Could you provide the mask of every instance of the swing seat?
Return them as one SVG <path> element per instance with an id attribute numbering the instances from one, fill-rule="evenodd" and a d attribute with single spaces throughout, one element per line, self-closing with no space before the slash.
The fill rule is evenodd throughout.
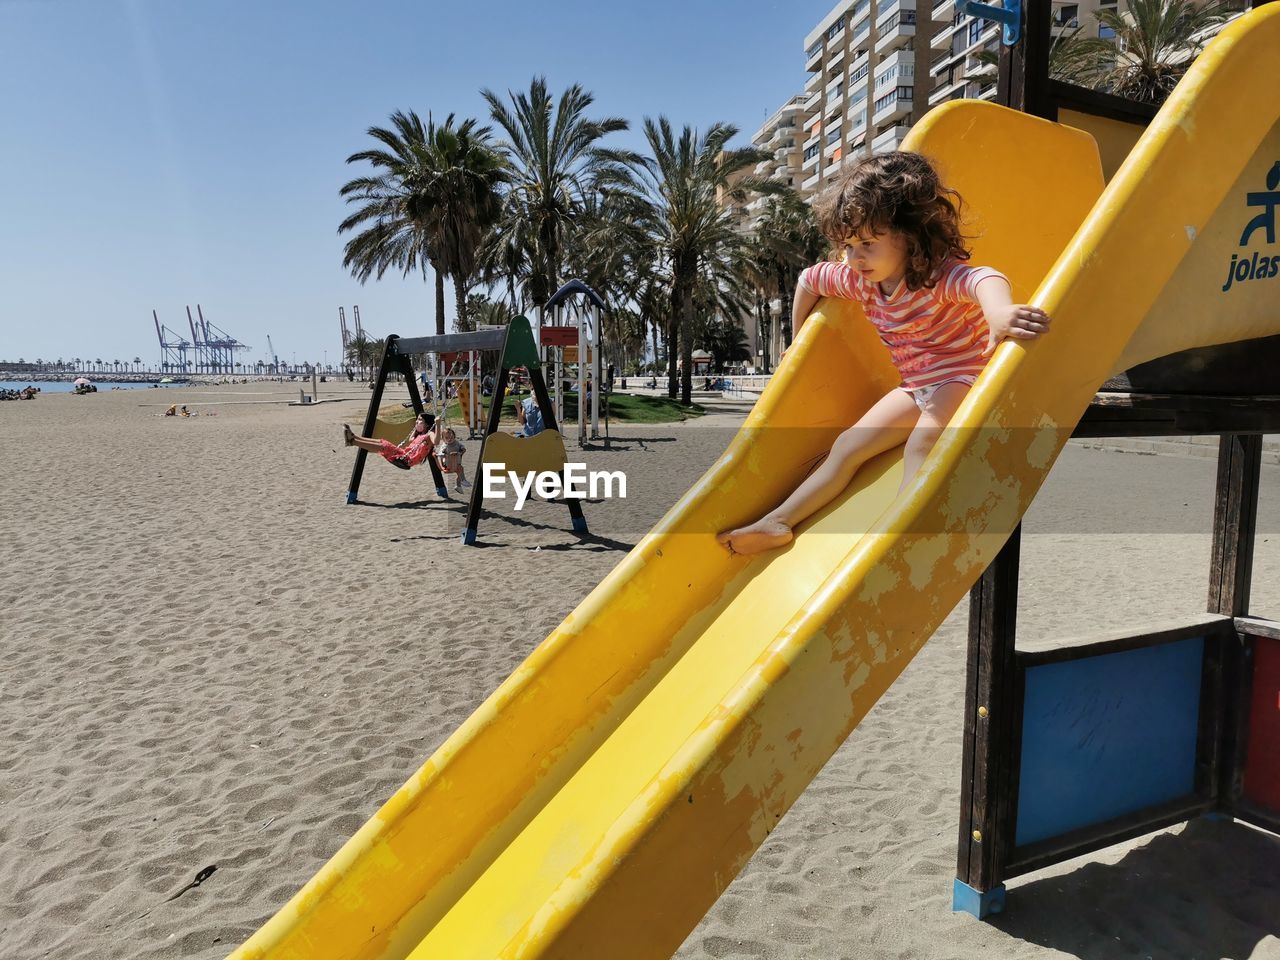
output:
<path id="1" fill-rule="evenodd" d="M 392 422 L 379 418 L 375 423 L 370 439 L 385 440 L 395 444 L 400 444 L 413 428 L 413 421 Z"/>
<path id="2" fill-rule="evenodd" d="M 523 474 L 534 472 L 560 472 L 568 459 L 562 435 L 558 431 L 546 429 L 532 437 L 520 438 L 504 433 L 495 433 L 486 437 L 483 454 L 483 463 L 505 464 L 505 470 Z"/>

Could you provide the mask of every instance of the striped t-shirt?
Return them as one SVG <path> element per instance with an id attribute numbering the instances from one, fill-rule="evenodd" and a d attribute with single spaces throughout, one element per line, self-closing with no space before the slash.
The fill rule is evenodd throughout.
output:
<path id="1" fill-rule="evenodd" d="M 902 377 L 902 387 L 909 390 L 938 384 L 960 376 L 977 376 L 988 361 L 982 355 L 989 335 L 982 309 L 975 296 L 978 281 L 993 277 L 1008 278 L 991 267 L 972 267 L 957 259 L 944 264 L 935 287 L 907 291 L 904 278 L 891 298 L 882 293 L 878 283 L 865 280 L 859 272 L 839 262 L 822 262 L 802 271 L 798 284 L 817 296 L 833 296 L 858 301 L 890 351 L 892 361 Z"/>

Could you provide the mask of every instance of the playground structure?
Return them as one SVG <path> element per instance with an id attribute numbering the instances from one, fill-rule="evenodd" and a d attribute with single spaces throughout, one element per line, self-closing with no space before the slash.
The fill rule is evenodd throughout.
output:
<path id="1" fill-rule="evenodd" d="M 556 372 L 552 390 L 557 421 L 564 423 L 563 371 L 572 367 L 577 388 L 577 421 L 579 446 L 599 438 L 603 346 L 600 321 L 605 305 L 603 299 L 583 281 L 575 279 L 563 285 L 539 312 L 539 343 L 548 366 Z"/>
<path id="2" fill-rule="evenodd" d="M 1184 624 L 1148 625 L 1032 653 L 1016 650 L 1020 524 L 971 593 L 959 841 L 953 907 L 983 917 L 1005 909 L 1004 881 L 1203 814 L 1231 816 L 1280 834 L 1280 625 L 1248 616 L 1263 433 L 1280 433 L 1280 397 L 1275 372 L 1280 366 L 1280 336 L 1185 351 L 1143 363 L 1107 381 L 1075 427 L 1074 437 L 1220 435 L 1207 616 Z M 1087 131 L 1099 142 L 1104 176 L 1112 176 L 1157 116 L 1157 108 L 1049 79 L 1051 12 L 1047 4 L 1029 4 L 1020 43 L 1003 46 L 997 101 L 1032 115 Z M 1264 221 L 1245 216 L 1238 246 L 1246 249 Z M 1247 191 L 1241 213 L 1266 195 Z M 1280 192 L 1270 202 L 1272 225 Z M 1280 180 L 1279 149 L 1272 169 Z M 1275 182 L 1244 185 L 1277 189 Z"/>
<path id="3" fill-rule="evenodd" d="M 560 472 L 562 476 L 567 459 L 564 444 L 542 373 L 541 364 L 528 320 L 517 316 L 506 327 L 414 339 L 388 335 L 361 436 L 401 443 L 412 426 L 391 424 L 377 417 L 388 377 L 398 374 L 404 378 L 415 414 L 427 413 L 418 388 L 412 358 L 421 355 L 434 356 L 438 368 L 440 356 L 474 356 L 481 351 L 499 351 L 498 372 L 481 441 L 478 474 L 471 491 L 462 544 L 475 545 L 484 501 L 482 476 L 485 463 L 505 465 L 504 469 L 521 474 L 532 472 Z M 524 367 L 543 418 L 544 430 L 531 438 L 517 438 L 499 431 L 502 404 L 512 370 Z M 367 452 L 358 449 L 347 496 L 348 504 L 357 503 Z M 582 533 L 588 532 L 580 501 L 569 496 L 561 499 L 569 509 L 573 531 Z M 434 456 L 427 459 L 438 496 L 449 496 L 440 465 Z M 480 402 L 479 389 L 469 391 L 468 407 Z M 448 399 L 437 394 L 442 412 Z"/>
<path id="4" fill-rule="evenodd" d="M 483 397 L 484 377 L 481 361 L 481 351 L 474 350 L 440 353 L 434 351 L 427 354 L 425 376 L 430 384 L 434 414 L 438 419 L 447 406 L 452 394 L 457 400 L 470 440 L 482 434 L 484 423 Z M 496 330 L 500 332 L 506 328 L 498 326 L 480 326 L 478 330 Z"/>
<path id="5" fill-rule="evenodd" d="M 1280 87 L 1280 4 L 1248 12 L 1213 41 L 1126 155 L 1107 124 L 1097 134 L 996 104 L 959 100 L 932 110 L 910 132 L 903 147 L 932 157 L 973 212 L 975 262 L 997 264 L 1013 283 L 1014 300 L 1039 305 L 1054 318 L 1053 333 L 1029 345 L 1003 342 L 916 476 L 900 495 L 902 450 L 889 451 L 864 465 L 843 495 L 805 524 L 785 550 L 748 558 L 728 555 L 712 536 L 776 505 L 846 426 L 900 381 L 879 338 L 855 303 L 824 300 L 804 325 L 783 364 L 724 455 L 437 752 L 234 957 L 249 958 L 662 958 L 672 954 L 830 757 L 979 578 L 1008 577 L 1011 538 L 1062 448 L 1091 408 L 1108 407 L 1132 429 L 1201 423 L 1227 433 L 1224 422 L 1200 419 L 1209 407 L 1231 408 L 1232 430 L 1270 429 L 1253 401 L 1099 400 L 1098 388 L 1118 374 L 1187 350 L 1280 335 L 1274 283 L 1254 270 L 1261 256 L 1280 257 L 1274 232 L 1246 230 L 1256 220 L 1250 197 L 1273 194 L 1266 177 L 1280 155 L 1280 106 L 1247 93 Z M 1248 565 L 1241 549 L 1256 442 L 1230 432 L 1221 472 L 1245 479 L 1225 483 L 1215 601 L 1230 611 L 1230 630 L 1253 638 L 1256 709 L 1247 750 L 1276 756 L 1276 624 L 1236 616 Z M 1232 650 L 1224 619 L 1205 630 L 1225 639 L 1155 651 L 1181 664 L 1165 687 L 1176 693 L 1209 654 Z M 976 701 L 974 724 L 1009 722 L 1001 702 Z M 979 627 L 992 634 L 1006 602 L 978 605 Z M 1250 259 L 1246 279 L 1224 290 L 1223 267 L 1237 277 L 1242 252 Z M 1244 798 L 1255 808 L 1271 804 L 1266 783 Z M 1230 718 L 1243 708 L 1233 679 L 1216 688 L 1237 696 Z M 1239 768 L 1228 756 L 1215 772 L 1230 779 Z"/>

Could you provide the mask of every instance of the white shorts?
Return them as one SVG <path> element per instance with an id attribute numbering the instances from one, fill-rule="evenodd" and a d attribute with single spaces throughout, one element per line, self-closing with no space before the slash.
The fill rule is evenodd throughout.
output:
<path id="1" fill-rule="evenodd" d="M 947 379 L 939 383 L 912 389 L 900 388 L 911 395 L 920 410 L 924 410 L 936 391 L 942 386 L 953 383 L 961 383 L 971 386 L 976 382 L 977 377 L 973 375 L 963 375 Z"/>

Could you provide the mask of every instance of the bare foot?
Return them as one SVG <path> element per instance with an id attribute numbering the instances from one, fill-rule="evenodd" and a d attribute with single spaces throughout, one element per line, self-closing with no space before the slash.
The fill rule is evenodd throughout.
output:
<path id="1" fill-rule="evenodd" d="M 344 437 L 344 442 L 346 446 L 355 446 L 355 436 L 349 425 L 344 423 L 343 425 Z"/>
<path id="2" fill-rule="evenodd" d="M 778 520 L 766 517 L 756 523 L 717 535 L 717 541 L 725 546 L 733 553 L 741 555 L 752 555 L 781 547 L 793 540 L 793 534 L 790 527 Z"/>

